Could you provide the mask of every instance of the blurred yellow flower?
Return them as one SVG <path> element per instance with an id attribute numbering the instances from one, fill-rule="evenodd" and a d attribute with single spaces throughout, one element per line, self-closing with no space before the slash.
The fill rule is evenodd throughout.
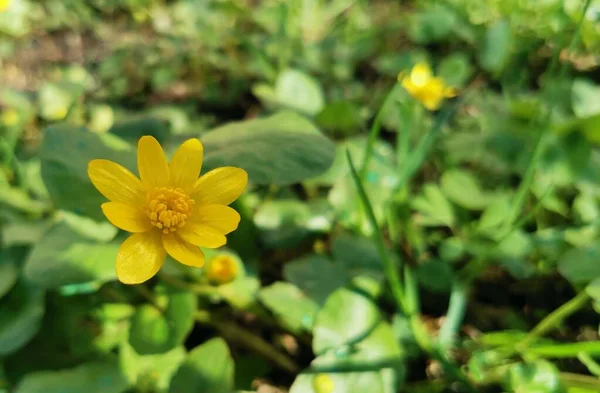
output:
<path id="1" fill-rule="evenodd" d="M 62 106 L 58 107 L 53 111 L 51 116 L 52 118 L 52 120 L 61 120 L 65 118 L 67 116 L 68 112 L 68 108 L 65 106 Z"/>
<path id="2" fill-rule="evenodd" d="M 6 11 L 10 8 L 12 1 L 13 0 L 0 0 L 0 12 L 2 12 Z"/>
<path id="3" fill-rule="evenodd" d="M 217 284 L 225 284 L 230 282 L 237 278 L 240 273 L 241 268 L 240 263 L 234 256 L 228 253 L 219 253 L 212 258 L 207 265 L 204 273 L 210 282 Z"/>
<path id="4" fill-rule="evenodd" d="M 182 144 L 168 163 L 162 148 L 156 139 L 150 136 L 144 136 L 139 140 L 137 161 L 140 179 L 120 165 L 108 160 L 100 159 L 92 160 L 88 166 L 88 174 L 95 187 L 110 201 L 101 205 L 103 213 L 112 224 L 133 234 L 122 243 L 116 259 L 116 269 L 119 280 L 127 284 L 141 283 L 153 277 L 161 268 L 167 253 L 181 263 L 189 266 L 200 267 L 204 265 L 205 257 L 199 247 L 218 248 L 226 243 L 225 235 L 235 230 L 239 224 L 240 216 L 235 210 L 227 206 L 241 195 L 247 184 L 247 173 L 242 169 L 234 167 L 221 167 L 208 172 L 199 178 L 203 156 L 203 147 L 199 139 L 190 139 Z"/>
<path id="5" fill-rule="evenodd" d="M 315 393 L 332 393 L 335 387 L 333 379 L 329 375 L 325 374 L 317 374 L 313 379 L 313 386 Z"/>
<path id="6" fill-rule="evenodd" d="M 15 125 L 19 123 L 20 118 L 19 113 L 14 109 L 10 108 L 2 112 L 0 116 L 0 123 L 10 127 Z"/>
<path id="7" fill-rule="evenodd" d="M 399 74 L 398 79 L 401 83 L 402 87 L 412 96 L 423 104 L 428 110 L 433 111 L 439 109 L 444 99 L 456 96 L 456 91 L 454 88 L 447 86 L 445 82 L 439 77 L 434 77 L 431 69 L 427 63 L 418 63 L 412 69 L 409 75 Z"/>

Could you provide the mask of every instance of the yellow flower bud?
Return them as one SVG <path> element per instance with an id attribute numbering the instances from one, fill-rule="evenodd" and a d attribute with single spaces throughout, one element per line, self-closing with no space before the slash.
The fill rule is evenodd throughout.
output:
<path id="1" fill-rule="evenodd" d="M 208 262 L 204 273 L 210 282 L 219 285 L 229 283 L 238 277 L 241 272 L 241 265 L 239 260 L 234 255 L 227 253 L 218 253 Z"/>
<path id="2" fill-rule="evenodd" d="M 10 108 L 6 110 L 0 115 L 0 123 L 9 127 L 14 126 L 19 122 L 20 118 L 19 113 L 15 110 L 11 108 Z M 0 4 L 1 6 L 1 2 L 4 0 L 0 0 Z"/>
<path id="3" fill-rule="evenodd" d="M 329 375 L 325 374 L 317 374 L 313 379 L 313 388 L 316 393 L 332 393 L 335 387 L 333 379 Z"/>
<path id="4" fill-rule="evenodd" d="M 327 247 L 326 243 L 322 240 L 318 239 L 320 240 L 316 240 L 313 245 L 313 249 L 315 253 L 321 254 L 325 253 Z"/>
<path id="5" fill-rule="evenodd" d="M 2 12 L 6 11 L 10 8 L 12 1 L 13 0 L 0 0 L 0 12 Z"/>

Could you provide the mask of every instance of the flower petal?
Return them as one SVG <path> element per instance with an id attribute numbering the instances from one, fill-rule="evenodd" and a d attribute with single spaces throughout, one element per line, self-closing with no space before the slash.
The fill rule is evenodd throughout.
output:
<path id="1" fill-rule="evenodd" d="M 146 189 L 150 189 L 154 187 L 161 187 L 169 185 L 169 170 L 166 158 L 163 149 L 155 138 L 151 136 L 143 136 L 138 143 L 138 154 L 137 158 L 138 164 L 138 169 L 142 184 Z"/>
<path id="2" fill-rule="evenodd" d="M 216 229 L 223 234 L 227 234 L 237 229 L 241 218 L 239 213 L 231 207 L 223 205 L 201 205 L 194 209 L 192 216 L 190 219 L 191 222 L 206 225 Z"/>
<path id="3" fill-rule="evenodd" d="M 126 231 L 135 233 L 142 232 L 146 232 L 153 228 L 153 226 L 144 211 L 140 208 L 125 204 L 116 202 L 108 202 L 101 205 L 102 211 L 109 221 L 115 226 Z"/>
<path id="4" fill-rule="evenodd" d="M 410 76 L 411 82 L 415 85 L 419 87 L 425 86 L 429 82 L 433 75 L 430 66 L 426 63 L 418 63 L 412 68 Z"/>
<path id="5" fill-rule="evenodd" d="M 218 230 L 212 227 L 206 225 L 193 222 L 187 222 L 185 226 L 177 230 L 177 234 L 184 240 L 187 242 L 200 247 L 213 248 L 217 248 L 226 244 L 226 237 Z"/>
<path id="6" fill-rule="evenodd" d="M 240 168 L 234 167 L 221 167 L 208 172 L 199 178 L 195 185 L 192 196 L 196 201 L 197 204 L 215 204 L 228 205 L 238 198 L 244 191 L 247 185 L 248 180 L 248 176 L 246 171 Z"/>
<path id="7" fill-rule="evenodd" d="M 199 177 L 203 158 L 203 146 L 200 140 L 194 138 L 188 140 L 181 145 L 174 155 L 169 165 L 171 185 L 181 188 L 187 192 L 191 190 L 194 186 Z"/>
<path id="8" fill-rule="evenodd" d="M 163 234 L 162 239 L 164 247 L 170 256 L 181 263 L 189 266 L 198 267 L 203 267 L 205 260 L 204 254 L 199 247 L 186 242 L 174 233 L 169 234 Z"/>
<path id="9" fill-rule="evenodd" d="M 153 277 L 160 269 L 165 259 L 166 253 L 161 240 L 161 231 L 150 231 L 143 233 L 137 233 L 132 235 L 123 242 L 119 249 L 116 262 L 117 275 L 120 281 L 126 284 L 138 284 L 146 281 Z"/>
<path id="10" fill-rule="evenodd" d="M 89 162 L 88 167 L 88 174 L 93 184 L 103 196 L 114 202 L 118 202 L 135 206 L 144 203 L 145 197 L 145 193 L 139 179 L 128 170 L 122 166 L 114 162 L 103 159 L 96 159 Z"/>

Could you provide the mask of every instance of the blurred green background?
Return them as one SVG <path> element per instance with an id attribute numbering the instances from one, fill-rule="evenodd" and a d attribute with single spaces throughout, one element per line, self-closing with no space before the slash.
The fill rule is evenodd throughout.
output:
<path id="1" fill-rule="evenodd" d="M 0 393 L 231 393 L 330 393 L 459 392 L 600 393 L 598 314 L 600 310 L 600 127 L 600 0 L 221 0 L 0 0 Z M 104 220 L 99 206 L 104 200 L 87 178 L 87 163 L 94 158 L 108 158 L 135 170 L 135 146 L 141 135 L 154 135 L 170 154 L 185 139 L 198 136 L 204 143 L 206 170 L 226 164 L 248 170 L 251 185 L 235 205 L 243 221 L 222 250 L 207 251 L 207 259 L 228 257 L 237 266 L 235 278 L 212 280 L 208 269 L 181 268 L 170 260 L 157 278 L 136 287 L 117 282 L 113 261 L 120 243 L 127 235 Z M 428 111 L 397 83 L 417 64 L 425 63 L 458 94 L 435 112 Z M 392 277 L 401 278 L 406 304 L 398 306 Z M 359 172 L 354 178 L 346 156 L 347 151 Z"/>

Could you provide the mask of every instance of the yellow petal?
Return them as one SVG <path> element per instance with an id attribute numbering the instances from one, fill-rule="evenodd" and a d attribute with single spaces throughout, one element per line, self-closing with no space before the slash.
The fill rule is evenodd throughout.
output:
<path id="1" fill-rule="evenodd" d="M 436 77 L 431 79 L 429 83 L 424 87 L 423 92 L 423 96 L 421 101 L 425 107 L 429 110 L 437 110 L 441 105 L 445 97 L 445 91 L 446 87 L 444 81 L 440 78 Z"/>
<path id="2" fill-rule="evenodd" d="M 448 98 L 452 98 L 457 96 L 457 89 L 453 87 L 445 87 L 444 92 L 444 96 Z"/>
<path id="3" fill-rule="evenodd" d="M 88 166 L 88 175 L 92 182 L 99 192 L 111 201 L 134 205 L 134 206 L 143 204 L 145 199 L 145 193 L 139 179 L 128 170 L 122 166 L 111 161 L 102 159 L 91 160 Z"/>
<path id="4" fill-rule="evenodd" d="M 226 244 L 226 237 L 218 230 L 212 227 L 206 225 L 193 222 L 189 222 L 183 227 L 178 229 L 177 233 L 181 238 L 187 242 L 200 247 L 213 248 L 217 248 Z"/>
<path id="5" fill-rule="evenodd" d="M 192 217 L 190 218 L 190 222 L 206 225 L 216 229 L 223 234 L 227 234 L 237 229 L 240 221 L 240 217 L 239 213 L 229 206 L 221 205 L 201 205 L 194 209 Z"/>
<path id="6" fill-rule="evenodd" d="M 439 109 L 444 98 L 440 95 L 426 95 L 421 101 L 424 106 L 430 111 L 434 111 Z"/>
<path id="7" fill-rule="evenodd" d="M 429 82 L 432 77 L 432 73 L 431 69 L 427 63 L 418 63 L 412 68 L 410 78 L 413 84 L 417 86 L 417 87 L 421 87 L 425 85 Z"/>
<path id="8" fill-rule="evenodd" d="M 143 136 L 138 143 L 138 154 L 137 158 L 138 164 L 138 169 L 142 184 L 146 189 L 150 189 L 154 187 L 161 187 L 169 185 L 169 170 L 166 158 L 163 149 L 155 138 L 151 136 Z"/>
<path id="9" fill-rule="evenodd" d="M 203 252 L 196 246 L 186 242 L 174 233 L 163 234 L 162 239 L 164 247 L 171 257 L 183 264 L 195 267 L 201 267 L 204 265 L 205 257 Z"/>
<path id="10" fill-rule="evenodd" d="M 140 208 L 116 202 L 108 202 L 101 205 L 102 210 L 104 214 L 111 223 L 117 227 L 126 231 L 136 233 L 149 231 L 153 226 L 144 211 Z"/>
<path id="11" fill-rule="evenodd" d="M 234 167 L 221 167 L 208 172 L 202 176 L 198 180 L 195 185 L 194 191 L 192 196 L 198 204 L 214 204 L 229 205 L 242 194 L 246 187 L 248 179 L 247 171 Z"/>
<path id="12" fill-rule="evenodd" d="M 117 275 L 120 281 L 126 284 L 138 284 L 146 281 L 153 277 L 160 269 L 164 261 L 166 253 L 161 240 L 161 231 L 149 231 L 149 232 L 133 234 L 123 242 L 119 249 L 116 262 L 116 267 Z"/>
<path id="13" fill-rule="evenodd" d="M 187 192 L 193 188 L 199 176 L 202 164 L 203 156 L 203 147 L 200 141 L 194 138 L 195 139 L 190 139 L 183 143 L 174 155 L 169 165 L 171 184 L 175 187 L 181 188 Z"/>
<path id="14" fill-rule="evenodd" d="M 421 88 L 417 86 L 411 81 L 410 77 L 406 77 L 402 79 L 401 85 L 409 94 L 413 96 L 417 95 L 420 89 Z"/>

